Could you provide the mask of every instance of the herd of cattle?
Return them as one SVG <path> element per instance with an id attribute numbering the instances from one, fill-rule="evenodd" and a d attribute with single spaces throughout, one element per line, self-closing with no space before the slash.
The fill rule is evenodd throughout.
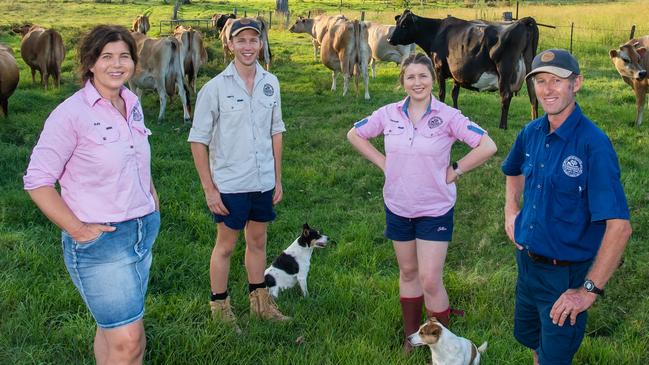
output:
<path id="1" fill-rule="evenodd" d="M 396 25 L 386 25 L 367 21 L 351 20 L 342 15 L 320 15 L 314 18 L 298 18 L 288 31 L 295 33 L 305 33 L 311 36 L 314 49 L 314 58 L 332 70 L 332 90 L 336 90 L 336 75 L 343 74 L 343 95 L 347 95 L 350 78 L 354 78 L 358 89 L 359 78 L 363 78 L 366 99 L 370 98 L 368 87 L 368 65 L 372 70 L 372 77 L 376 77 L 375 65 L 378 60 L 399 63 L 415 51 L 416 44 L 432 58 L 439 89 L 439 100 L 444 101 L 446 79 L 451 78 L 454 83 L 452 91 L 453 106 L 457 108 L 460 87 L 478 91 L 499 91 L 501 99 L 500 128 L 507 128 L 507 116 L 512 96 L 521 89 L 538 48 L 539 32 L 535 19 L 527 17 L 513 22 L 490 22 L 479 20 L 468 21 L 452 17 L 433 19 L 422 17 L 406 10 L 395 17 Z M 148 12 L 135 18 L 131 31 L 137 45 L 139 62 L 129 85 L 139 96 L 144 89 L 157 90 L 160 103 L 159 120 L 164 118 L 167 97 L 178 94 L 183 106 L 184 122 L 190 123 L 190 92 L 196 93 L 196 80 L 200 67 L 208 61 L 202 34 L 191 27 L 177 26 L 172 36 L 157 39 L 146 36 L 150 26 Z M 59 87 L 61 67 L 65 54 L 63 39 L 57 31 L 38 26 L 26 25 L 13 31 L 22 35 L 21 56 L 30 69 L 35 84 L 35 72 L 39 70 L 41 84 L 47 90 L 52 75 L 54 86 Z M 618 72 L 633 89 L 636 96 L 636 125 L 641 124 L 649 82 L 647 70 L 649 66 L 649 36 L 631 40 L 608 53 Z M 8 98 L 16 89 L 19 79 L 19 69 L 11 48 L 0 44 L 0 111 L 6 116 L 8 112 Z M 236 16 L 232 14 L 214 14 L 211 25 L 219 32 L 225 62 L 232 57 L 227 46 L 230 28 Z M 272 58 L 267 23 L 262 17 L 256 17 L 262 28 L 260 61 L 269 70 Z M 538 105 L 531 80 L 526 81 L 533 118 L 537 116 Z"/>

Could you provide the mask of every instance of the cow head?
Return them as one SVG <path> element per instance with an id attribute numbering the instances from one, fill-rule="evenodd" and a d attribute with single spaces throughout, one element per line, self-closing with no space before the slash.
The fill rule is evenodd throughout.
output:
<path id="1" fill-rule="evenodd" d="M 622 45 L 617 49 L 610 50 L 609 55 L 618 72 L 622 77 L 640 81 L 645 79 L 647 75 L 646 68 L 643 61 L 646 53 L 646 48 L 637 46 L 637 40 L 630 40 L 630 41 Z"/>
<path id="2" fill-rule="evenodd" d="M 228 19 L 236 19 L 236 15 L 231 13 L 229 14 L 219 14 L 217 13 L 212 16 L 212 26 L 216 28 L 217 28 L 217 30 L 221 31 L 225 25 Z"/>
<path id="3" fill-rule="evenodd" d="M 393 45 L 407 45 L 415 42 L 416 28 L 416 22 L 417 16 L 413 14 L 410 10 L 406 9 L 403 14 L 395 16 L 396 26 L 393 32 L 389 37 L 388 42 Z"/>
<path id="4" fill-rule="evenodd" d="M 23 37 L 30 31 L 33 26 L 32 24 L 25 24 L 25 25 L 15 28 L 11 29 L 14 33 L 19 34 Z"/>
<path id="5" fill-rule="evenodd" d="M 289 32 L 294 33 L 311 33 L 312 29 L 313 21 L 313 19 L 304 18 L 300 16 L 296 19 L 295 25 L 294 23 L 289 30 Z"/>

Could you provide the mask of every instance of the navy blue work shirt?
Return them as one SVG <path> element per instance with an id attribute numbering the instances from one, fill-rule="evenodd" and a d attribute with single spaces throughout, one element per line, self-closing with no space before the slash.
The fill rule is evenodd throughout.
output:
<path id="1" fill-rule="evenodd" d="M 525 180 L 522 210 L 515 219 L 515 241 L 534 253 L 559 260 L 580 261 L 592 259 L 597 253 L 603 237 L 608 219 L 629 219 L 629 212 L 625 195 L 620 179 L 620 170 L 617 156 L 608 137 L 583 114 L 579 106 L 575 103 L 575 109 L 559 128 L 550 134 L 547 115 L 532 121 L 520 132 L 502 167 L 504 174 L 510 176 L 524 175 Z"/>

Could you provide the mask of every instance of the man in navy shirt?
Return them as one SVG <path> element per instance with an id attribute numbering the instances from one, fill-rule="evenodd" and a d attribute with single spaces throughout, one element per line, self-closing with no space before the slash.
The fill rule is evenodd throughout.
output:
<path id="1" fill-rule="evenodd" d="M 517 248 L 518 278 L 517 282 L 514 335 L 519 342 L 534 351 L 534 363 L 543 365 L 558 364 L 570 364 L 583 339 L 587 316 L 586 311 L 603 292 L 603 288 L 618 266 L 631 232 L 628 207 L 621 182 L 617 156 L 608 137 L 584 115 L 575 100 L 575 94 L 581 88 L 583 80 L 577 60 L 565 50 L 550 49 L 540 53 L 534 58 L 531 72 L 525 77 L 532 77 L 537 97 L 546 114 L 524 126 L 502 166 L 506 179 L 505 231 Z"/>

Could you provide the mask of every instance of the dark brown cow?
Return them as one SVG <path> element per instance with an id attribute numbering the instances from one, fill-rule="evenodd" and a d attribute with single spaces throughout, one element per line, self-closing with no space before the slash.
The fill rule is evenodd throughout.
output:
<path id="1" fill-rule="evenodd" d="M 0 43 L 0 114 L 6 116 L 8 115 L 8 98 L 14 93 L 19 81 L 19 71 L 15 57 L 14 57 L 12 49 Z"/>
<path id="2" fill-rule="evenodd" d="M 202 35 L 199 31 L 194 30 L 191 26 L 186 28 L 180 25 L 175 28 L 174 37 L 181 42 L 181 54 L 184 60 L 184 71 L 189 85 L 196 93 L 196 87 L 195 82 L 201 65 L 207 62 L 208 55 L 204 46 Z"/>
<path id="3" fill-rule="evenodd" d="M 38 26 L 23 25 L 25 26 L 13 31 L 22 34 L 21 55 L 26 64 L 31 68 L 32 80 L 35 84 L 35 72 L 38 70 L 41 76 L 41 83 L 46 90 L 48 87 L 50 74 L 53 78 L 53 85 L 58 88 L 60 85 L 61 65 L 65 56 L 65 49 L 61 35 L 53 29 L 48 29 Z"/>
<path id="4" fill-rule="evenodd" d="M 216 13 L 211 17 L 212 25 L 213 27 L 217 29 L 218 32 L 221 32 L 223 29 L 228 18 L 229 19 L 236 19 L 236 15 L 234 14 L 224 14 Z"/>
<path id="5" fill-rule="evenodd" d="M 643 115 L 645 109 L 646 95 L 649 90 L 649 80 L 647 73 L 649 66 L 649 52 L 646 51 L 649 46 L 649 35 L 638 39 L 633 39 L 622 45 L 617 49 L 610 50 L 609 54 L 618 72 L 626 83 L 632 87 L 636 98 L 636 118 L 635 122 L 636 126 L 641 126 Z"/>
<path id="6" fill-rule="evenodd" d="M 538 26 L 533 18 L 527 17 L 511 23 L 488 22 L 480 20 L 468 21 L 452 17 L 440 19 L 431 19 L 417 16 L 406 9 L 402 15 L 396 17 L 397 24 L 389 40 L 390 44 L 405 44 L 416 43 L 430 56 L 433 62 L 439 87 L 439 101 L 445 101 L 445 80 L 451 77 L 454 81 L 454 86 L 452 91 L 453 105 L 457 109 L 457 99 L 460 87 L 478 91 L 499 91 L 501 98 L 501 109 L 500 128 L 506 129 L 508 112 L 512 96 L 520 90 L 525 80 L 525 74 L 531 70 L 531 64 L 537 50 L 539 34 Z M 531 78 L 526 80 L 533 118 L 537 117 L 538 104 Z"/>

